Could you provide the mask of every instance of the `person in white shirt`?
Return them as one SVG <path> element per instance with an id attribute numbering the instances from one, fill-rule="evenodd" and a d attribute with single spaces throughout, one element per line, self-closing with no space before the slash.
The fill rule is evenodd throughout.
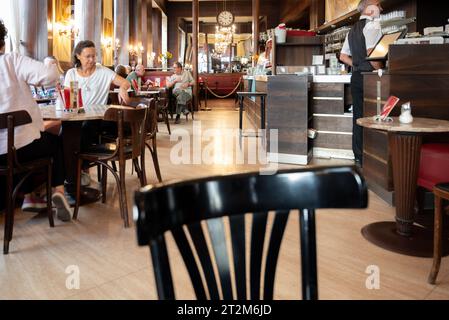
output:
<path id="1" fill-rule="evenodd" d="M 175 124 L 179 124 L 181 112 L 186 115 L 189 113 L 186 105 L 192 98 L 192 87 L 194 86 L 195 82 L 191 73 L 187 70 L 183 70 L 183 65 L 179 62 L 175 62 L 173 66 L 175 72 L 172 76 L 167 79 L 167 88 L 173 88 L 172 94 L 176 97 L 176 104 L 177 102 L 176 110 L 176 114 Z"/>
<path id="2" fill-rule="evenodd" d="M 355 157 L 356 165 L 363 166 L 363 129 L 357 125 L 357 120 L 363 117 L 363 101 L 364 97 L 363 78 L 362 72 L 370 72 L 374 70 L 382 68 L 382 64 L 378 62 L 369 62 L 366 59 L 372 51 L 382 35 L 380 23 L 375 19 L 380 17 L 382 9 L 380 0 L 361 0 L 358 6 L 358 10 L 361 14 L 360 20 L 353 26 L 346 39 L 340 55 L 340 60 L 346 64 L 352 67 L 351 89 L 353 100 L 353 150 Z"/>
<path id="3" fill-rule="evenodd" d="M 119 88 L 118 98 L 121 104 L 128 105 L 130 101 L 128 93 L 130 86 L 129 82 L 111 70 L 97 63 L 95 45 L 92 41 L 86 40 L 78 43 L 74 50 L 73 57 L 74 68 L 70 69 L 66 74 L 64 87 L 70 87 L 70 83 L 74 81 L 78 82 L 78 87 L 81 91 L 83 106 L 102 105 L 107 105 L 111 85 L 113 84 Z M 103 121 L 85 121 L 82 126 L 81 143 L 81 149 L 88 148 L 90 145 L 98 143 L 98 138 L 101 130 L 105 130 L 113 133 L 117 131 L 115 123 L 110 123 Z"/>
<path id="4" fill-rule="evenodd" d="M 130 87 L 129 83 L 123 78 L 119 76 L 113 71 L 97 63 L 96 58 L 96 53 L 95 44 L 91 41 L 80 41 L 74 49 L 73 60 L 75 67 L 69 70 L 66 75 L 64 86 L 69 88 L 72 81 L 77 81 L 82 95 L 83 104 L 87 106 L 90 105 L 105 105 L 107 102 L 111 84 L 119 87 L 119 101 L 125 104 L 129 104 L 129 97 L 127 92 Z"/>
<path id="5" fill-rule="evenodd" d="M 40 110 L 30 91 L 30 85 L 41 86 L 54 85 L 60 77 L 56 65 L 46 64 L 16 53 L 4 54 L 5 41 L 7 30 L 0 19 L 0 84 L 0 114 L 23 110 L 27 111 L 31 115 L 32 123 L 17 127 L 15 131 L 15 145 L 19 162 L 25 162 L 47 157 L 53 157 L 52 172 L 52 185 L 54 189 L 52 200 L 57 209 L 57 216 L 60 220 L 67 221 L 71 219 L 72 212 L 64 194 L 64 183 L 65 177 L 62 147 L 60 137 L 44 132 L 44 124 Z M 7 157 L 7 130 L 3 129 L 0 132 L 0 165 L 6 165 Z M 0 208 L 4 203 L 4 193 L 0 192 Z M 0 181 L 0 189 L 5 190 L 4 181 Z"/>
<path id="6" fill-rule="evenodd" d="M 257 64 L 264 67 L 265 68 L 271 68 L 271 64 L 272 46 L 272 39 L 268 39 L 266 43 L 265 51 L 259 55 L 258 61 Z"/>

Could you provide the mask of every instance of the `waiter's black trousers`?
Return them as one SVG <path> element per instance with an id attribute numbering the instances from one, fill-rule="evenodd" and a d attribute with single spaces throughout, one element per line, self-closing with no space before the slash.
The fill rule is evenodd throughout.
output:
<path id="1" fill-rule="evenodd" d="M 359 72 L 353 72 L 352 76 L 351 85 L 351 89 L 353 101 L 353 137 L 352 142 L 355 159 L 361 162 L 363 159 L 363 128 L 357 125 L 357 119 L 362 118 L 363 116 L 364 91 L 363 84 L 363 75 Z"/>

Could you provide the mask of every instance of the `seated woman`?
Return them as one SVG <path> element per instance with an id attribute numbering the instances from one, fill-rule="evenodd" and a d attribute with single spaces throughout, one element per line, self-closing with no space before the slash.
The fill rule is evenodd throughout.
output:
<path id="1" fill-rule="evenodd" d="M 167 79 L 167 88 L 173 88 L 173 94 L 176 98 L 177 103 L 176 112 L 177 116 L 176 117 L 175 124 L 180 123 L 180 116 L 181 112 L 185 115 L 189 113 L 187 106 L 187 102 L 191 100 L 193 95 L 192 92 L 192 88 L 194 85 L 194 80 L 190 72 L 186 70 L 183 70 L 183 66 L 180 62 L 176 62 L 173 67 L 175 72 L 172 76 Z"/>
<path id="2" fill-rule="evenodd" d="M 97 55 L 95 45 L 92 41 L 80 41 L 74 49 L 73 58 L 74 68 L 68 70 L 65 79 L 64 87 L 70 87 L 70 83 L 74 81 L 78 82 L 78 86 L 81 90 L 82 100 L 84 106 L 101 105 L 107 105 L 109 93 L 112 84 L 119 88 L 118 98 L 120 103 L 129 104 L 129 99 L 128 90 L 130 87 L 129 83 L 122 77 L 118 75 L 113 71 L 96 62 Z M 101 132 L 106 131 L 113 133 L 117 132 L 116 123 L 103 121 L 85 121 L 82 126 L 81 139 L 81 149 L 84 150 L 92 145 L 97 144 Z M 90 180 L 86 172 L 82 180 Z M 89 184 L 88 182 L 82 185 Z"/>
<path id="3" fill-rule="evenodd" d="M 78 86 L 81 90 L 82 98 L 84 106 L 95 105 L 107 105 L 110 88 L 112 83 L 119 88 L 119 93 L 118 97 L 120 103 L 129 104 L 129 99 L 128 90 L 130 87 L 129 83 L 122 77 L 118 75 L 113 71 L 96 62 L 96 51 L 95 44 L 91 41 L 80 41 L 75 48 L 73 56 L 74 68 L 68 70 L 65 79 L 64 87 L 70 87 L 70 83 L 74 81 L 78 82 Z M 101 121 L 87 121 L 83 123 L 81 142 L 82 148 L 98 143 L 98 138 L 102 125 L 104 128 L 112 125 Z"/>
<path id="4" fill-rule="evenodd" d="M 65 178 L 63 154 L 61 142 L 58 136 L 52 135 L 44 131 L 44 124 L 41 113 L 29 89 L 29 85 L 41 86 L 52 85 L 58 80 L 59 76 L 56 66 L 42 63 L 16 53 L 4 54 L 5 42 L 7 31 L 2 21 L 0 19 L 0 72 L 2 83 L 0 87 L 0 113 L 5 113 L 22 110 L 26 110 L 32 118 L 32 123 L 15 128 L 15 145 L 19 162 L 24 162 L 46 157 L 53 157 L 52 172 L 52 185 L 54 189 L 52 200 L 57 209 L 57 217 L 63 221 L 71 220 L 72 212 L 64 194 L 64 182 Z M 0 164 L 5 165 L 7 160 L 7 130 L 0 130 Z M 0 189 L 4 190 L 3 181 Z M 4 196 L 3 191 L 0 196 Z"/>

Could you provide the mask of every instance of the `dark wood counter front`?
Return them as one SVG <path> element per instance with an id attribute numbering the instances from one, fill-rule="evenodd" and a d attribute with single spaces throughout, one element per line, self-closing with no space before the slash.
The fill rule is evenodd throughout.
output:
<path id="1" fill-rule="evenodd" d="M 377 82 L 381 81 L 381 97 L 383 105 L 389 96 L 393 95 L 400 98 L 399 106 L 393 110 L 392 116 L 398 116 L 400 112 L 400 105 L 410 101 L 413 117 L 430 118 L 444 120 L 449 120 L 449 62 L 448 55 L 449 45 L 396 45 L 390 47 L 390 68 L 389 73 L 379 78 L 377 74 L 365 74 L 364 79 L 365 96 L 364 101 L 364 116 L 369 117 L 377 114 Z M 390 149 L 388 143 L 388 133 L 372 130 L 364 130 L 364 173 L 370 188 L 390 204 L 394 205 L 394 194 L 393 175 Z M 424 142 L 449 142 L 449 134 L 439 134 L 430 136 L 424 136 Z M 415 68 L 419 63 L 420 69 Z"/>

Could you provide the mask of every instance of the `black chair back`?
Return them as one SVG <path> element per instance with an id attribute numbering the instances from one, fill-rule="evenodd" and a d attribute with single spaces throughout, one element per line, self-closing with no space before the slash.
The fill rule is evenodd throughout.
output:
<path id="1" fill-rule="evenodd" d="M 14 165 L 19 166 L 17 161 L 16 154 L 14 134 L 14 128 L 20 126 L 32 123 L 31 117 L 27 111 L 23 110 L 18 111 L 0 114 L 0 129 L 7 129 L 7 166 L 12 169 Z"/>
<path id="2" fill-rule="evenodd" d="M 302 290 L 304 300 L 318 299 L 315 224 L 315 209 L 342 208 L 366 208 L 368 200 L 366 183 L 356 168 L 348 167 L 325 168 L 282 171 L 270 176 L 265 176 L 254 173 L 216 177 L 156 186 L 148 186 L 135 194 L 137 236 L 139 245 L 150 245 L 159 299 L 175 299 L 164 232 L 171 231 L 188 270 L 197 298 L 202 300 L 207 298 L 206 291 L 188 237 L 191 238 L 203 271 L 210 299 L 220 299 L 218 280 L 215 277 L 212 261 L 201 222 L 206 220 L 221 284 L 222 299 L 227 300 L 233 299 L 230 261 L 226 244 L 225 229 L 221 217 L 229 217 L 237 300 L 247 300 L 246 275 L 246 264 L 250 264 L 249 295 L 250 300 L 259 300 L 262 292 L 264 299 L 272 300 L 279 251 L 289 215 L 292 210 L 299 210 L 301 228 Z M 263 294 L 260 284 L 267 220 L 269 211 L 274 211 L 275 215 L 271 233 L 267 246 L 268 250 L 266 258 Z M 250 262 L 246 261 L 245 254 L 246 250 L 245 237 L 246 232 L 245 217 L 247 213 L 253 213 L 250 250 Z"/>

